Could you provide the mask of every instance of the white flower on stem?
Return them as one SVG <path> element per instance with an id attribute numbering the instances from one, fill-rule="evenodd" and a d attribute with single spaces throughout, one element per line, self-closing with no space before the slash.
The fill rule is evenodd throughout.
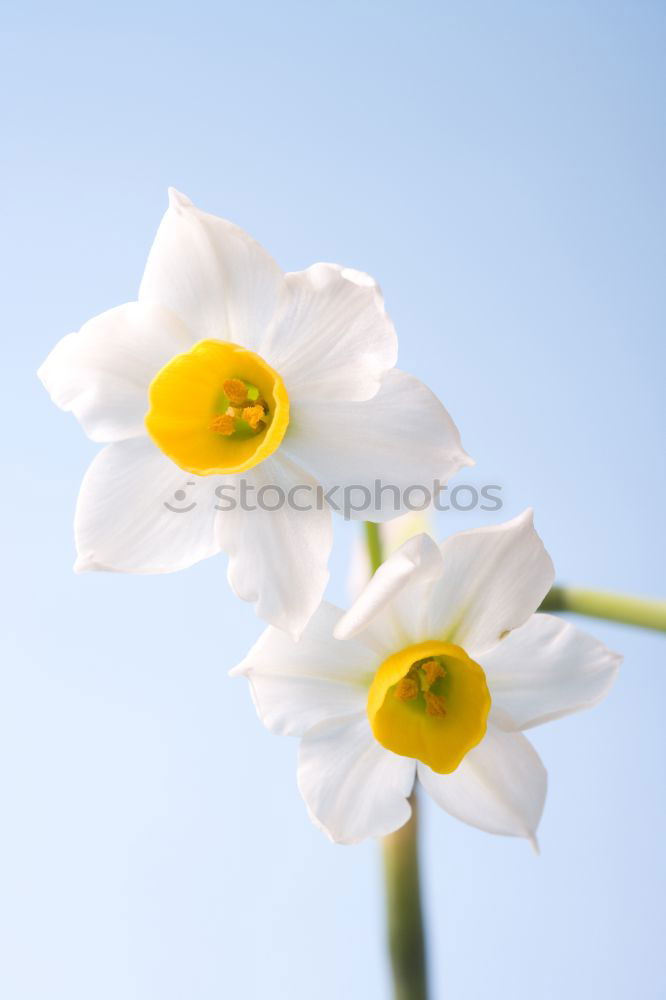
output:
<path id="1" fill-rule="evenodd" d="M 321 262 L 301 272 L 284 274 L 265 250 L 238 227 L 198 210 L 187 198 L 171 190 L 169 206 L 150 251 L 137 302 L 122 305 L 95 318 L 57 344 L 38 373 L 57 406 L 74 413 L 91 439 L 106 443 L 84 477 L 75 517 L 77 568 L 142 573 L 175 571 L 223 550 L 229 554 L 229 580 L 238 597 L 256 603 L 258 614 L 297 636 L 322 599 L 332 538 L 330 507 L 315 501 L 317 488 L 356 486 L 373 491 L 376 479 L 402 490 L 414 483 L 445 481 L 470 460 L 461 447 L 458 431 L 442 404 L 419 380 L 395 369 L 398 343 L 377 284 L 366 273 Z M 405 510 L 389 489 L 363 516 L 382 521 Z M 243 479 L 255 499 L 262 487 L 267 491 L 265 505 L 245 510 L 228 491 Z M 294 502 L 280 502 L 292 489 Z"/>
<path id="2" fill-rule="evenodd" d="M 553 565 L 533 527 L 531 510 L 507 523 L 456 534 L 439 545 L 424 533 L 409 540 L 379 568 L 347 614 L 325 603 L 312 618 L 298 645 L 275 629 L 267 628 L 244 661 L 231 672 L 247 675 L 260 720 L 273 732 L 301 737 L 297 782 L 313 821 L 336 842 L 349 843 L 390 834 L 410 817 L 409 797 L 417 778 L 430 796 L 450 814 L 487 832 L 528 838 L 534 845 L 546 794 L 546 771 L 523 730 L 595 704 L 608 692 L 622 659 L 569 623 L 547 614 L 534 614 L 553 582 Z"/>

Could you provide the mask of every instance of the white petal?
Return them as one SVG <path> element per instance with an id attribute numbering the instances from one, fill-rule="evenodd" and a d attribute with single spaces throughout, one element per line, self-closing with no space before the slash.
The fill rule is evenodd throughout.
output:
<path id="1" fill-rule="evenodd" d="M 504 733 L 489 726 L 486 736 L 480 745 L 470 751 L 456 770 L 448 775 L 437 774 L 422 763 L 418 763 L 418 776 L 425 789 L 440 806 L 452 815 L 468 824 L 490 833 L 526 837 L 537 848 L 536 831 L 542 814 L 547 788 L 547 773 L 537 753 L 527 739 L 521 733 Z"/>
<path id="2" fill-rule="evenodd" d="M 333 498 L 346 517 L 374 520 L 382 520 L 425 505 L 432 496 L 435 482 L 443 484 L 462 466 L 472 464 L 462 448 L 457 428 L 439 400 L 416 378 L 394 369 L 386 375 L 376 396 L 366 401 L 345 403 L 329 400 L 301 402 L 294 408 L 283 446 L 298 462 L 306 466 L 327 489 L 352 487 L 346 512 L 341 488 Z"/>
<path id="3" fill-rule="evenodd" d="M 443 574 L 432 590 L 430 627 L 431 633 L 461 646 L 473 657 L 495 645 L 504 633 L 520 626 L 534 613 L 552 584 L 554 573 L 551 560 L 534 528 L 531 509 L 509 522 L 455 534 L 440 545 L 443 562 Z"/>
<path id="4" fill-rule="evenodd" d="M 146 436 L 108 445 L 95 457 L 84 478 L 79 495 L 75 518 L 75 536 L 79 556 L 75 568 L 79 570 L 109 570 L 132 573 L 162 573 L 183 569 L 218 552 L 221 548 L 215 537 L 214 477 L 195 477 L 177 468 Z"/>
<path id="5" fill-rule="evenodd" d="M 149 255 L 139 294 L 140 301 L 163 304 L 177 313 L 196 335 L 196 340 L 208 338 L 234 342 L 254 350 L 270 324 L 284 287 L 284 277 L 279 267 L 266 251 L 242 230 L 228 221 L 200 211 L 184 196 L 170 189 L 170 204 L 159 228 Z"/>
<path id="6" fill-rule="evenodd" d="M 332 543 L 331 517 L 328 508 L 316 509 L 316 481 L 279 452 L 242 476 L 251 490 L 247 501 L 256 510 L 241 510 L 238 504 L 234 510 L 223 511 L 217 523 L 220 545 L 230 556 L 228 579 L 234 591 L 241 599 L 255 603 L 257 614 L 267 622 L 287 631 L 297 638 L 320 603 L 329 577 L 327 565 Z M 288 502 L 280 502 L 295 485 L 308 486 L 309 494 L 298 496 L 296 501 L 300 507 L 313 506 L 313 510 L 297 510 Z M 262 502 L 265 507 L 280 506 L 275 510 L 261 509 Z"/>
<path id="7" fill-rule="evenodd" d="M 272 327 L 259 345 L 259 352 L 283 377 L 292 403 L 329 400 L 363 400 L 375 395 L 385 373 L 395 366 L 397 355 L 397 338 L 392 324 L 385 312 L 383 299 L 378 286 L 371 277 L 361 272 L 331 264 L 318 263 L 303 271 L 286 274 L 286 291 Z"/>
<path id="8" fill-rule="evenodd" d="M 482 661 L 491 694 L 497 724 L 504 728 L 525 729 L 594 705 L 606 695 L 615 679 L 622 658 L 609 650 L 599 641 L 565 621 L 550 615 L 536 614 L 483 656 Z"/>
<path id="9" fill-rule="evenodd" d="M 386 558 L 395 552 L 409 539 L 423 533 L 433 536 L 433 528 L 430 509 L 418 512 L 410 512 L 379 525 L 382 548 Z M 371 565 L 366 541 L 361 532 L 353 540 L 347 583 L 347 590 L 350 600 L 354 602 L 370 579 L 372 575 Z"/>
<path id="10" fill-rule="evenodd" d="M 268 729 L 278 734 L 300 736 L 321 721 L 364 711 L 367 699 L 368 687 L 379 664 L 376 656 L 356 642 L 340 643 L 333 638 L 333 629 L 343 612 L 325 601 L 310 620 L 298 643 L 281 630 L 269 627 L 262 635 L 242 662 L 231 671 L 231 675 L 245 674 L 248 678 L 259 717 Z"/>
<path id="11" fill-rule="evenodd" d="M 380 566 L 352 606 L 343 616 L 335 629 L 335 638 L 346 639 L 355 635 L 365 644 L 382 652 L 394 652 L 408 644 L 424 639 L 423 626 L 428 607 L 428 595 L 435 581 L 442 573 L 442 559 L 438 546 L 428 535 L 422 534 L 410 539 Z"/>
<path id="12" fill-rule="evenodd" d="M 177 316 L 163 307 L 136 303 L 129 303 L 108 311 L 90 320 L 77 332 L 64 337 L 51 352 L 39 370 L 38 374 L 55 404 L 64 410 L 73 412 L 89 436 L 96 441 L 117 441 L 145 433 L 144 418 L 148 408 L 148 388 L 155 375 L 173 356 L 188 349 L 193 342 L 188 330 Z"/>
<path id="13" fill-rule="evenodd" d="M 313 822 L 335 842 L 347 844 L 356 843 L 370 837 L 385 836 L 405 824 L 412 813 L 408 800 L 414 783 L 415 763 L 412 759 L 397 756 L 379 745 L 372 735 L 367 717 L 364 712 L 355 716 L 323 722 L 308 732 L 301 742 L 299 757 L 298 785 Z"/>

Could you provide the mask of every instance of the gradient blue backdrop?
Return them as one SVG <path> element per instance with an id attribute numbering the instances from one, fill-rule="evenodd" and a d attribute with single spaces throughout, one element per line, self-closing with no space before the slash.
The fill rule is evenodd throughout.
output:
<path id="1" fill-rule="evenodd" d="M 661 2 L 546 2 L 130 3 L 105 4 L 26 4 L 4 12 L 0 59 L 2 122 L 2 526 L 3 649 L 0 700 L 0 994 L 10 1000 L 201 1000 L 249 998 L 380 1000 L 389 988 L 382 943 L 381 885 L 377 846 L 334 847 L 310 825 L 295 786 L 295 743 L 269 736 L 256 720 L 245 683 L 225 676 L 261 630 L 258 620 L 227 590 L 223 557 L 161 579 L 73 574 L 72 516 L 80 477 L 95 451 L 73 420 L 54 409 L 33 374 L 54 341 L 100 311 L 133 298 L 170 183 L 257 236 L 287 270 L 333 259 L 377 275 L 401 337 L 400 366 L 427 379 L 457 420 L 477 467 L 458 481 L 503 484 L 506 517 L 531 504 L 561 580 L 643 593 L 663 593 L 663 459 L 666 7 Z M 663 950 L 665 642 L 658 635 L 589 622 L 588 627 L 627 657 L 620 681 L 603 706 L 533 733 L 551 776 L 538 860 L 522 842 L 488 836 L 463 826 L 428 804 L 423 809 L 425 884 L 436 999 L 662 998 L 666 993 Z M 331 597 L 344 602 L 347 558 L 355 530 L 339 524 Z M 473 513 L 441 517 L 441 533 L 492 521 L 494 515 Z"/>

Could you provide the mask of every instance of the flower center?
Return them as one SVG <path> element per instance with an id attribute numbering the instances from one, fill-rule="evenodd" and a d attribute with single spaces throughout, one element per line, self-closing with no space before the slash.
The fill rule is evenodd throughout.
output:
<path id="1" fill-rule="evenodd" d="M 206 339 L 198 343 L 188 352 L 175 357 L 165 365 L 152 381 L 149 391 L 150 408 L 145 420 L 148 433 L 161 450 L 182 469 L 200 476 L 206 475 L 243 472 L 258 464 L 273 453 L 281 443 L 289 423 L 289 401 L 285 386 L 278 374 L 257 354 L 231 343 Z"/>
<path id="2" fill-rule="evenodd" d="M 368 697 L 367 713 L 374 736 L 381 745 L 397 754 L 418 759 L 438 773 L 451 773 L 458 767 L 465 755 L 484 738 L 491 701 L 483 669 L 458 646 L 438 641 L 428 641 L 408 647 L 385 660 L 373 678 Z"/>

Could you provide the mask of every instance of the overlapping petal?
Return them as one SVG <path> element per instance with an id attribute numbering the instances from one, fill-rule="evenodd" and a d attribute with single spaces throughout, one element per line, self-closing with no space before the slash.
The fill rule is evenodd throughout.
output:
<path id="1" fill-rule="evenodd" d="M 129 303 L 110 310 L 90 320 L 77 332 L 64 337 L 51 352 L 39 370 L 38 374 L 55 404 L 64 410 L 73 412 L 90 438 L 100 442 L 118 441 L 145 433 L 144 418 L 148 408 L 148 388 L 155 375 L 169 359 L 192 346 L 192 338 L 187 328 L 177 315 L 160 305 Z"/>
<path id="2" fill-rule="evenodd" d="M 167 459 L 146 436 L 108 445 L 98 453 L 85 475 L 79 495 L 75 517 L 75 535 L 78 554 L 76 570 L 107 570 L 131 573 L 164 573 L 183 569 L 220 551 L 221 545 L 215 534 L 214 524 L 216 515 L 214 491 L 217 481 L 213 476 L 202 479 L 190 476 Z"/>
<path id="3" fill-rule="evenodd" d="M 423 533 L 432 535 L 432 525 L 430 508 L 425 510 L 410 512 L 382 524 L 381 529 L 381 540 L 383 552 L 386 558 L 395 553 L 407 540 Z M 347 581 L 347 590 L 352 604 L 363 590 L 372 576 L 371 560 L 364 537 L 360 532 L 354 540 L 350 557 L 350 564 Z"/>
<path id="4" fill-rule="evenodd" d="M 604 644 L 564 620 L 545 614 L 536 614 L 525 624 L 511 633 L 483 656 L 482 661 L 491 693 L 496 724 L 508 729 L 526 729 L 592 706 L 606 696 L 616 677 L 622 657 L 608 650 Z"/>
<path id="5" fill-rule="evenodd" d="M 431 592 L 429 630 L 433 636 L 441 637 L 462 647 L 473 658 L 492 647 L 507 633 L 523 624 L 537 609 L 553 582 L 554 572 L 552 562 L 534 528 L 531 509 L 510 521 L 457 534 L 444 541 L 440 547 L 443 563 L 443 573 Z"/>
<path id="6" fill-rule="evenodd" d="M 199 210 L 183 195 L 171 189 L 169 207 L 163 218 L 150 251 L 139 293 L 140 302 L 162 304 L 181 317 L 198 340 L 210 338 L 237 343 L 255 351 L 272 321 L 284 289 L 284 276 L 275 261 L 255 240 L 234 224 Z"/>
<path id="7" fill-rule="evenodd" d="M 437 774 L 424 764 L 418 763 L 418 776 L 425 789 L 440 806 L 455 817 L 486 832 L 503 835 L 525 837 L 537 848 L 536 831 L 542 814 L 547 788 L 547 774 L 539 756 L 526 738 L 520 733 L 506 733 L 489 726 L 486 736 L 480 745 L 469 752 L 453 774 Z"/>
<path id="8" fill-rule="evenodd" d="M 395 365 L 397 358 L 397 339 L 393 325 L 386 314 L 382 295 L 376 282 L 367 274 L 333 264 L 318 263 L 303 271 L 285 275 L 285 292 L 270 328 L 258 346 L 258 351 L 281 375 L 285 382 L 292 404 L 331 402 L 341 405 L 345 401 L 370 399 L 379 390 L 382 377 Z"/>
<path id="9" fill-rule="evenodd" d="M 428 637 L 425 632 L 429 606 L 429 593 L 442 572 L 443 562 L 438 546 L 429 535 L 421 534 L 409 539 L 387 560 L 380 566 L 351 607 L 338 622 L 334 632 L 336 638 L 344 640 L 357 635 L 361 642 L 387 655 L 403 647 Z"/>
<path id="10" fill-rule="evenodd" d="M 255 604 L 258 616 L 298 637 L 320 603 L 329 577 L 327 566 L 332 543 L 331 511 L 324 505 L 319 510 L 316 501 L 299 503 L 300 507 L 312 506 L 311 510 L 297 509 L 289 501 L 289 490 L 296 485 L 308 486 L 311 499 L 316 495 L 316 482 L 301 468 L 278 452 L 242 476 L 250 489 L 245 507 L 255 506 L 256 510 L 242 509 L 238 489 L 235 494 L 236 506 L 231 510 L 222 510 L 217 521 L 217 540 L 230 557 L 228 579 L 237 597 Z"/>
<path id="11" fill-rule="evenodd" d="M 284 735 L 299 736 L 322 721 L 364 711 L 368 687 L 377 666 L 377 657 L 365 647 L 356 642 L 342 643 L 331 641 L 332 632 L 342 613 L 338 608 L 324 602 L 310 620 L 299 641 L 295 643 L 285 632 L 275 628 L 266 629 L 243 661 L 231 671 L 232 675 L 244 674 L 248 678 L 259 717 L 270 731 Z"/>
<path id="12" fill-rule="evenodd" d="M 427 500 L 424 488 L 431 496 L 435 481 L 445 482 L 462 467 L 472 463 L 462 448 L 457 428 L 438 398 L 415 377 L 394 369 L 385 376 L 376 395 L 371 400 L 340 403 L 330 399 L 300 401 L 282 446 L 292 457 L 314 474 L 327 490 L 336 487 L 351 487 L 349 516 L 356 519 L 381 520 L 393 517 Z M 342 505 L 341 492 L 332 498 Z"/>
<path id="13" fill-rule="evenodd" d="M 414 782 L 415 762 L 408 758 L 398 756 L 383 748 L 373 738 L 365 712 L 352 716 L 323 722 L 308 731 L 301 741 L 298 770 L 298 785 L 313 820 L 334 842 L 351 844 L 373 836 L 385 836 L 401 826 L 409 819 L 411 808 L 408 801 Z"/>

